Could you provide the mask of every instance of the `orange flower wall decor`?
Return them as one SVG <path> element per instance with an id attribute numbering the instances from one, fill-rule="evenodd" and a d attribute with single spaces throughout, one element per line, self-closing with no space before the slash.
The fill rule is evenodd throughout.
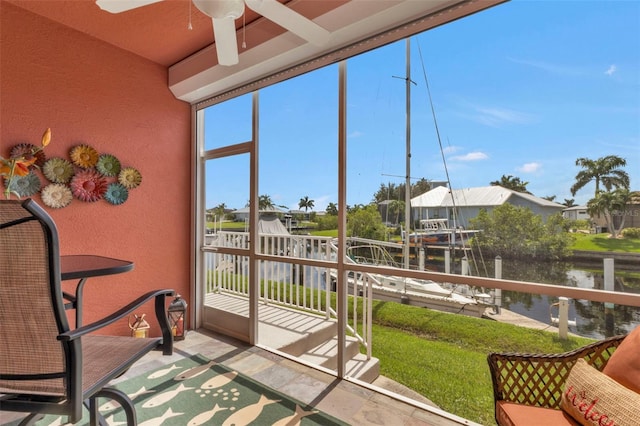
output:
<path id="1" fill-rule="evenodd" d="M 21 189 L 31 187 L 26 180 L 27 185 L 17 185 L 19 179 L 27 177 L 34 168 L 39 168 L 38 163 L 42 162 L 44 155 L 44 148 L 51 142 L 51 130 L 49 127 L 43 134 L 40 147 L 33 145 L 22 145 L 20 150 L 16 150 L 9 158 L 0 157 L 0 175 L 3 179 L 4 190 L 3 193 L 5 198 L 8 199 L 13 195 L 19 198 L 22 196 Z"/>

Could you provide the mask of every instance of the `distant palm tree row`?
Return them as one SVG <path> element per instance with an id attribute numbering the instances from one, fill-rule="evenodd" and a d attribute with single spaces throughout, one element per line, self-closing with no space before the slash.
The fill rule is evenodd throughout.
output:
<path id="1" fill-rule="evenodd" d="M 609 155 L 595 160 L 587 158 L 578 158 L 574 164 L 582 168 L 576 175 L 575 182 L 570 189 L 572 196 L 590 183 L 595 181 L 595 191 L 594 198 L 587 203 L 587 210 L 592 216 L 603 215 L 614 238 L 624 225 L 624 213 L 617 230 L 613 225 L 613 216 L 618 212 L 624 212 L 627 204 L 632 201 L 640 203 L 640 192 L 630 192 L 630 179 L 628 173 L 622 169 L 626 166 L 626 159 L 613 155 Z M 388 185 L 382 184 L 373 197 L 373 203 L 378 204 L 384 201 L 389 201 L 386 211 L 398 221 L 405 209 L 404 194 L 406 185 L 389 183 Z M 504 175 L 498 180 L 490 182 L 490 185 L 499 186 L 519 192 L 531 194 L 527 189 L 528 182 L 523 181 L 518 177 L 510 175 Z M 421 179 L 410 186 L 411 197 L 415 197 L 432 189 L 429 180 Z M 276 207 L 270 195 L 259 195 L 259 210 L 268 210 Z M 298 203 L 298 207 L 306 212 L 314 209 L 315 201 L 308 196 L 303 196 Z M 226 205 L 222 203 L 208 212 L 221 217 L 225 214 Z M 326 208 L 326 213 L 330 215 L 337 215 L 338 211 L 337 205 L 331 201 Z M 565 199 L 563 205 L 570 207 L 576 206 L 574 199 Z M 554 201 L 555 196 L 546 196 L 547 200 Z M 347 211 L 363 206 L 355 206 L 351 209 L 348 205 Z"/>

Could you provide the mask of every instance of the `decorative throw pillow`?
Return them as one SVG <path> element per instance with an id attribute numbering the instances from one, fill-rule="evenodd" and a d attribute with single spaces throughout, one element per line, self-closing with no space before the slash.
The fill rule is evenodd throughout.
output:
<path id="1" fill-rule="evenodd" d="M 640 393 L 640 326 L 638 326 L 626 337 L 614 352 L 604 369 L 603 373 L 635 392 Z"/>
<path id="2" fill-rule="evenodd" d="M 584 359 L 579 359 L 570 372 L 566 382 L 562 396 L 561 405 L 562 409 L 582 425 L 587 426 L 640 426 L 640 394 L 636 393 L 621 385 L 614 380 L 592 367 Z"/>

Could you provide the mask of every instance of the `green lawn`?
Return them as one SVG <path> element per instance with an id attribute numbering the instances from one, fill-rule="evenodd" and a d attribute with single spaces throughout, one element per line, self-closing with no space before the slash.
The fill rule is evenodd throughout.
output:
<path id="1" fill-rule="evenodd" d="M 242 231 L 244 230 L 246 225 L 244 222 L 236 221 L 224 221 L 222 224 L 222 228 L 226 230 L 238 230 Z M 215 223 L 211 222 L 207 222 L 207 228 L 214 228 Z M 217 224 L 218 228 L 221 225 Z"/>
<path id="2" fill-rule="evenodd" d="M 609 234 L 583 234 L 578 233 L 572 234 L 574 237 L 574 243 L 571 247 L 572 250 L 595 251 L 611 251 L 636 253 L 640 253 L 640 239 L 622 238 L 615 239 L 609 238 Z"/>
<path id="3" fill-rule="evenodd" d="M 488 352 L 555 353 L 571 350 L 593 341 L 585 338 L 571 337 L 565 341 L 559 339 L 557 333 L 529 329 L 493 321 L 446 313 L 389 302 L 374 301 L 373 356 L 381 360 L 381 374 L 412 389 L 428 398 L 442 409 L 481 424 L 495 425 L 494 417 L 492 384 L 486 359 Z"/>

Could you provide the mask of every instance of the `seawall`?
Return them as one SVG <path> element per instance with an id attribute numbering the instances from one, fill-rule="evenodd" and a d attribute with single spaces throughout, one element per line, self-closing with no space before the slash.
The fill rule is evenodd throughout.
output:
<path id="1" fill-rule="evenodd" d="M 640 267 L 640 253 L 614 252 L 590 251 L 573 251 L 573 256 L 569 259 L 576 261 L 595 262 L 602 263 L 603 259 L 608 258 L 613 258 L 615 264 L 633 265 L 634 266 Z"/>

